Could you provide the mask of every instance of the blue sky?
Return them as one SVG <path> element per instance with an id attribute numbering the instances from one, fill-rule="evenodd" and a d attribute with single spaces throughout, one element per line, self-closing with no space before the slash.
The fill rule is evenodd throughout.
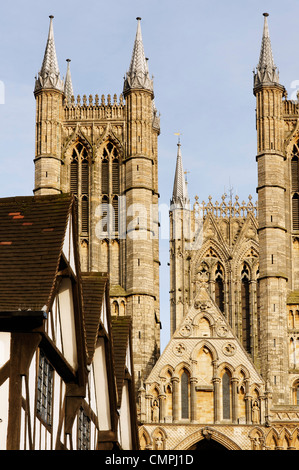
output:
<path id="1" fill-rule="evenodd" d="M 49 25 L 49 15 L 54 15 L 54 33 L 61 76 L 65 74 L 67 57 L 71 59 L 71 72 L 75 94 L 121 94 L 124 75 L 129 66 L 136 29 L 136 17 L 140 15 L 145 53 L 149 60 L 150 73 L 154 76 L 155 102 L 161 117 L 161 134 L 159 138 L 159 172 L 160 202 L 167 205 L 171 196 L 175 167 L 177 137 L 173 134 L 180 131 L 184 167 L 188 172 L 188 186 L 191 199 L 197 194 L 200 201 L 207 200 L 210 194 L 216 201 L 231 186 L 242 202 L 250 193 L 256 200 L 256 161 L 255 100 L 252 91 L 253 76 L 252 72 L 258 61 L 263 27 L 263 12 L 267 12 L 274 59 L 280 71 L 280 80 L 291 97 L 299 86 L 299 69 L 298 54 L 299 32 L 298 28 L 299 4 L 297 0 L 285 0 L 283 4 L 277 0 L 224 1 L 216 0 L 128 0 L 92 1 L 64 0 L 47 2 L 32 0 L 2 3 L 0 18 L 0 79 L 5 88 L 5 103 L 0 105 L 0 197 L 32 194 L 34 179 L 35 103 L 33 94 L 34 78 L 41 66 Z M 169 305 L 168 240 L 161 240 L 160 249 L 161 271 L 161 288 L 162 350 L 169 339 Z"/>

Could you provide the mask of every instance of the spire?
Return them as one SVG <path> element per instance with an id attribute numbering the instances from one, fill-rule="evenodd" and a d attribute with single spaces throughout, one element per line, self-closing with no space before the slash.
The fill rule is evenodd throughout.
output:
<path id="1" fill-rule="evenodd" d="M 44 88 L 53 88 L 58 90 L 63 91 L 64 87 L 63 81 L 61 80 L 60 75 L 58 64 L 54 39 L 53 24 L 53 16 L 50 16 L 50 23 L 48 37 L 43 61 L 41 69 L 36 80 L 35 91 Z"/>
<path id="2" fill-rule="evenodd" d="M 181 145 L 179 140 L 178 145 L 176 168 L 174 181 L 173 192 L 171 203 L 173 205 L 177 205 L 183 208 L 187 208 L 189 203 L 189 199 L 187 187 L 187 183 L 185 177 L 183 167 L 181 151 Z"/>
<path id="3" fill-rule="evenodd" d="M 153 81 L 149 77 L 148 64 L 144 52 L 141 29 L 141 23 L 140 25 L 141 18 L 137 16 L 137 30 L 133 50 L 130 66 L 125 78 L 124 87 L 124 92 L 134 88 L 139 88 L 146 89 L 152 91 L 153 89 Z"/>
<path id="4" fill-rule="evenodd" d="M 67 69 L 64 86 L 64 92 L 68 103 L 72 102 L 71 101 L 71 99 L 74 93 L 73 92 L 72 82 L 70 68 L 70 64 L 71 60 L 69 59 L 67 59 Z"/>
<path id="5" fill-rule="evenodd" d="M 276 67 L 274 63 L 270 38 L 268 25 L 267 18 L 270 15 L 267 13 L 263 13 L 264 19 L 264 24 L 262 41 L 260 55 L 259 60 L 254 77 L 254 86 L 256 86 L 263 83 L 268 84 L 279 83 L 279 75 Z"/>

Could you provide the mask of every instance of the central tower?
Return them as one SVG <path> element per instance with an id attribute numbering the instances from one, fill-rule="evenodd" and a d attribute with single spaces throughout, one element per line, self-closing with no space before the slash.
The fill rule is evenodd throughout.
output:
<path id="1" fill-rule="evenodd" d="M 72 192 L 77 201 L 78 232 L 82 271 L 108 272 L 110 277 L 110 292 L 112 315 L 131 315 L 133 320 L 133 344 L 136 386 L 140 386 L 159 356 L 160 342 L 159 286 L 158 182 L 158 136 L 160 132 L 160 123 L 154 103 L 153 82 L 149 75 L 148 63 L 145 57 L 141 29 L 141 18 L 137 18 L 137 31 L 130 66 L 123 83 L 123 93 L 119 96 L 74 96 L 69 58 L 67 64 L 66 78 L 64 82 L 60 77 L 53 32 L 53 19 L 51 15 L 48 39 L 41 68 L 35 82 L 36 115 L 35 195 L 43 194 Z"/>

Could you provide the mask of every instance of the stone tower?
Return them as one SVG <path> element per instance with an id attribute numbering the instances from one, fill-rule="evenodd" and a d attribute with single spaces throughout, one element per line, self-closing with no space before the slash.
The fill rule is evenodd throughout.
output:
<path id="1" fill-rule="evenodd" d="M 140 444 L 142 449 L 209 450 L 290 450 L 299 449 L 299 189 L 299 97 L 288 100 L 285 88 L 280 84 L 277 69 L 274 63 L 267 22 L 268 14 L 264 14 L 264 24 L 260 57 L 254 76 L 254 93 L 256 100 L 258 203 L 239 201 L 238 196 L 224 194 L 219 202 L 198 202 L 198 196 L 190 207 L 183 170 L 181 149 L 179 144 L 170 215 L 170 271 L 171 281 L 170 300 L 172 337 L 140 390 Z"/>
<path id="2" fill-rule="evenodd" d="M 158 215 L 158 138 L 160 126 L 154 102 L 153 82 L 149 75 L 148 63 L 145 57 L 140 24 L 141 19 L 137 18 L 137 31 L 130 65 L 123 84 L 123 93 L 119 96 L 79 96 L 75 99 L 72 84 L 69 58 L 65 80 L 61 80 L 56 54 L 53 30 L 53 18 L 51 15 L 48 38 L 41 69 L 37 76 L 34 93 L 36 100 L 36 119 L 35 194 L 43 194 L 72 192 L 77 200 L 78 230 L 81 264 L 84 271 L 108 272 L 110 276 L 110 291 L 112 315 L 131 315 L 133 319 L 133 342 L 136 384 L 140 384 L 158 358 L 160 344 Z"/>
<path id="3" fill-rule="evenodd" d="M 292 277 L 291 244 L 292 236 L 290 210 L 291 183 L 290 178 L 290 156 L 286 150 L 286 139 L 289 133 L 289 121 L 290 116 L 286 116 L 286 104 L 283 100 L 286 94 L 284 87 L 279 82 L 278 72 L 274 63 L 267 21 L 268 14 L 264 13 L 264 27 L 259 62 L 254 75 L 254 93 L 256 100 L 257 148 L 258 182 L 258 228 L 260 253 L 259 262 L 260 316 L 261 372 L 265 380 L 269 382 L 273 390 L 273 398 L 276 403 L 285 403 L 289 401 L 289 391 L 286 385 L 288 381 L 288 342 L 286 305 L 288 291 L 292 290 Z"/>

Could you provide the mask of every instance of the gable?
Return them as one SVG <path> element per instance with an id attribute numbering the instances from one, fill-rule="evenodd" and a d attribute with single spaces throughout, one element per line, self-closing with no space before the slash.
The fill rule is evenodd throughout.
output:
<path id="1" fill-rule="evenodd" d="M 174 370 L 173 375 L 178 375 L 180 371 L 185 365 L 199 381 L 205 381 L 204 379 L 207 375 L 207 370 L 205 368 L 208 363 L 208 357 L 211 357 L 218 368 L 218 374 L 220 374 L 221 366 L 229 366 L 232 371 L 234 371 L 241 367 L 247 371 L 251 383 L 256 383 L 262 386 L 263 382 L 252 361 L 237 338 L 233 333 L 230 326 L 212 300 L 208 292 L 205 288 L 201 287 L 191 307 L 172 337 L 150 374 L 146 382 L 148 384 L 161 383 L 161 371 L 166 370 Z M 203 351 L 205 355 L 200 357 Z"/>
<path id="2" fill-rule="evenodd" d="M 65 236 L 62 251 L 72 270 L 75 275 L 77 271 L 76 266 L 75 260 L 74 245 L 73 222 L 72 224 L 73 219 L 71 214 L 68 219 Z"/>

